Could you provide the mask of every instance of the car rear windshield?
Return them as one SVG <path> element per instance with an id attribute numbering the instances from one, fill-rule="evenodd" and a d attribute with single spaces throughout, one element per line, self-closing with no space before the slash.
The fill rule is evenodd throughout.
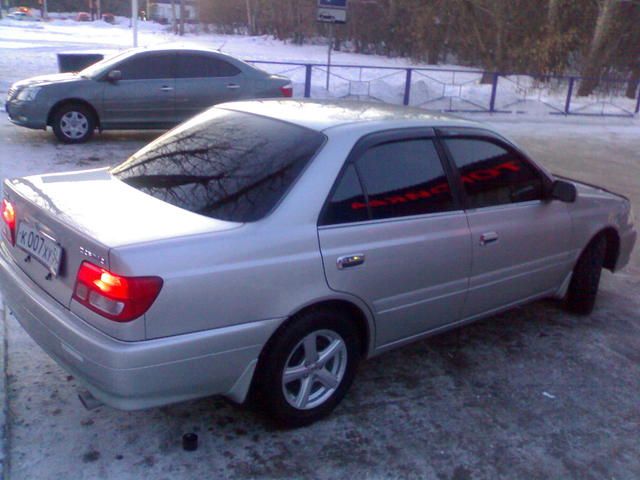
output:
<path id="1" fill-rule="evenodd" d="M 193 212 L 217 219 L 238 222 L 249 222 L 259 220 L 269 213 L 281 199 L 323 143 L 325 137 L 318 132 L 277 120 L 250 114 L 220 109 L 213 109 L 178 127 L 141 150 L 111 171 L 114 176 L 137 189 L 164 201 Z"/>

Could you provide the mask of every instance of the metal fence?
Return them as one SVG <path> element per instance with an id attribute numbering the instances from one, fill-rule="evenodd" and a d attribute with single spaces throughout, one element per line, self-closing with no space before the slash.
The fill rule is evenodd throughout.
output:
<path id="1" fill-rule="evenodd" d="M 393 67 L 389 66 L 368 66 L 337 64 L 317 64 L 250 60 L 248 62 L 270 72 L 289 76 L 294 86 L 294 96 L 309 98 L 339 98 L 376 101 L 380 102 L 414 106 L 447 112 L 482 113 L 526 113 L 568 115 L 607 116 L 634 117 L 640 112 L 640 88 L 636 88 L 636 96 L 632 99 L 625 97 L 627 84 L 625 80 L 603 79 L 590 96 L 576 96 L 583 78 L 575 76 L 546 76 L 494 73 L 479 70 Z"/>

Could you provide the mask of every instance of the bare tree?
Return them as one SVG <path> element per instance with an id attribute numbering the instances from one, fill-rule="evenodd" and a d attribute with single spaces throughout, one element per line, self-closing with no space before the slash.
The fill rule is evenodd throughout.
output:
<path id="1" fill-rule="evenodd" d="M 615 10 L 618 0 L 600 0 L 598 7 L 598 15 L 593 35 L 585 63 L 582 72 L 583 77 L 578 92 L 578 96 L 586 96 L 591 94 L 598 84 L 604 67 L 608 63 L 607 52 L 607 42 L 610 36 L 615 13 Z"/>

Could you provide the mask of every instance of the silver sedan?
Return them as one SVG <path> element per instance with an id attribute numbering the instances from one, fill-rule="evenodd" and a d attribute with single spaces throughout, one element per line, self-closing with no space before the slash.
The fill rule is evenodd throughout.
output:
<path id="1" fill-rule="evenodd" d="M 219 393 L 239 403 L 252 396 L 273 419 L 290 426 L 305 425 L 329 413 L 345 395 L 362 360 L 407 343 L 542 297 L 563 298 L 569 311 L 586 315 L 593 309 L 602 267 L 616 271 L 627 263 L 636 238 L 629 200 L 603 189 L 552 175 L 502 136 L 478 124 L 411 109 L 377 105 L 268 100 L 225 104 L 215 107 L 172 130 L 115 168 L 18 178 L 5 182 L 2 204 L 3 239 L 0 248 L 0 283 L 6 302 L 27 332 L 60 364 L 84 382 L 95 399 L 120 409 L 138 409 Z"/>

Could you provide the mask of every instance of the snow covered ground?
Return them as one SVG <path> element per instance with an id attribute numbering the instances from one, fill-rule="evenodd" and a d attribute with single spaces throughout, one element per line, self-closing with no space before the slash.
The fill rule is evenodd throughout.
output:
<path id="1" fill-rule="evenodd" d="M 333 51 L 331 64 L 357 66 L 353 67 L 332 66 L 327 73 L 327 47 L 321 44 L 299 46 L 266 37 L 255 37 L 196 33 L 190 33 L 181 38 L 168 32 L 167 27 L 151 22 L 140 22 L 139 45 L 143 46 L 181 43 L 217 49 L 246 60 L 321 64 L 312 68 L 311 97 L 334 97 L 377 100 L 402 105 L 407 79 L 406 67 L 428 70 L 414 70 L 410 83 L 410 105 L 437 110 L 454 110 L 464 112 L 475 112 L 489 109 L 493 85 L 480 83 L 482 74 L 479 70 L 451 65 L 429 65 L 412 62 L 408 59 L 392 58 Z M 48 22 L 23 22 L 6 19 L 0 21 L 0 94 L 5 93 L 11 83 L 25 76 L 56 71 L 56 52 L 73 50 L 88 50 L 111 54 L 132 45 L 132 35 L 128 19 L 119 16 L 115 26 L 102 21 L 82 23 L 69 19 L 55 19 Z M 542 115 L 557 114 L 564 111 L 569 83 L 567 78 L 546 82 L 542 82 L 525 75 L 499 77 L 495 106 L 498 111 Z M 625 85 L 617 85 L 611 92 L 595 94 L 589 97 L 571 97 L 571 111 L 586 114 L 599 114 L 603 113 L 627 115 L 635 112 L 636 100 L 624 97 L 619 90 Z M 304 95 L 305 66 L 269 64 L 259 64 L 259 68 L 289 76 L 294 84 L 294 96 Z M 27 58 L 19 58 L 22 48 L 29 48 L 31 55 Z M 15 61 L 19 60 L 20 68 L 15 68 Z M 325 87 L 329 75 L 329 89 Z"/>

